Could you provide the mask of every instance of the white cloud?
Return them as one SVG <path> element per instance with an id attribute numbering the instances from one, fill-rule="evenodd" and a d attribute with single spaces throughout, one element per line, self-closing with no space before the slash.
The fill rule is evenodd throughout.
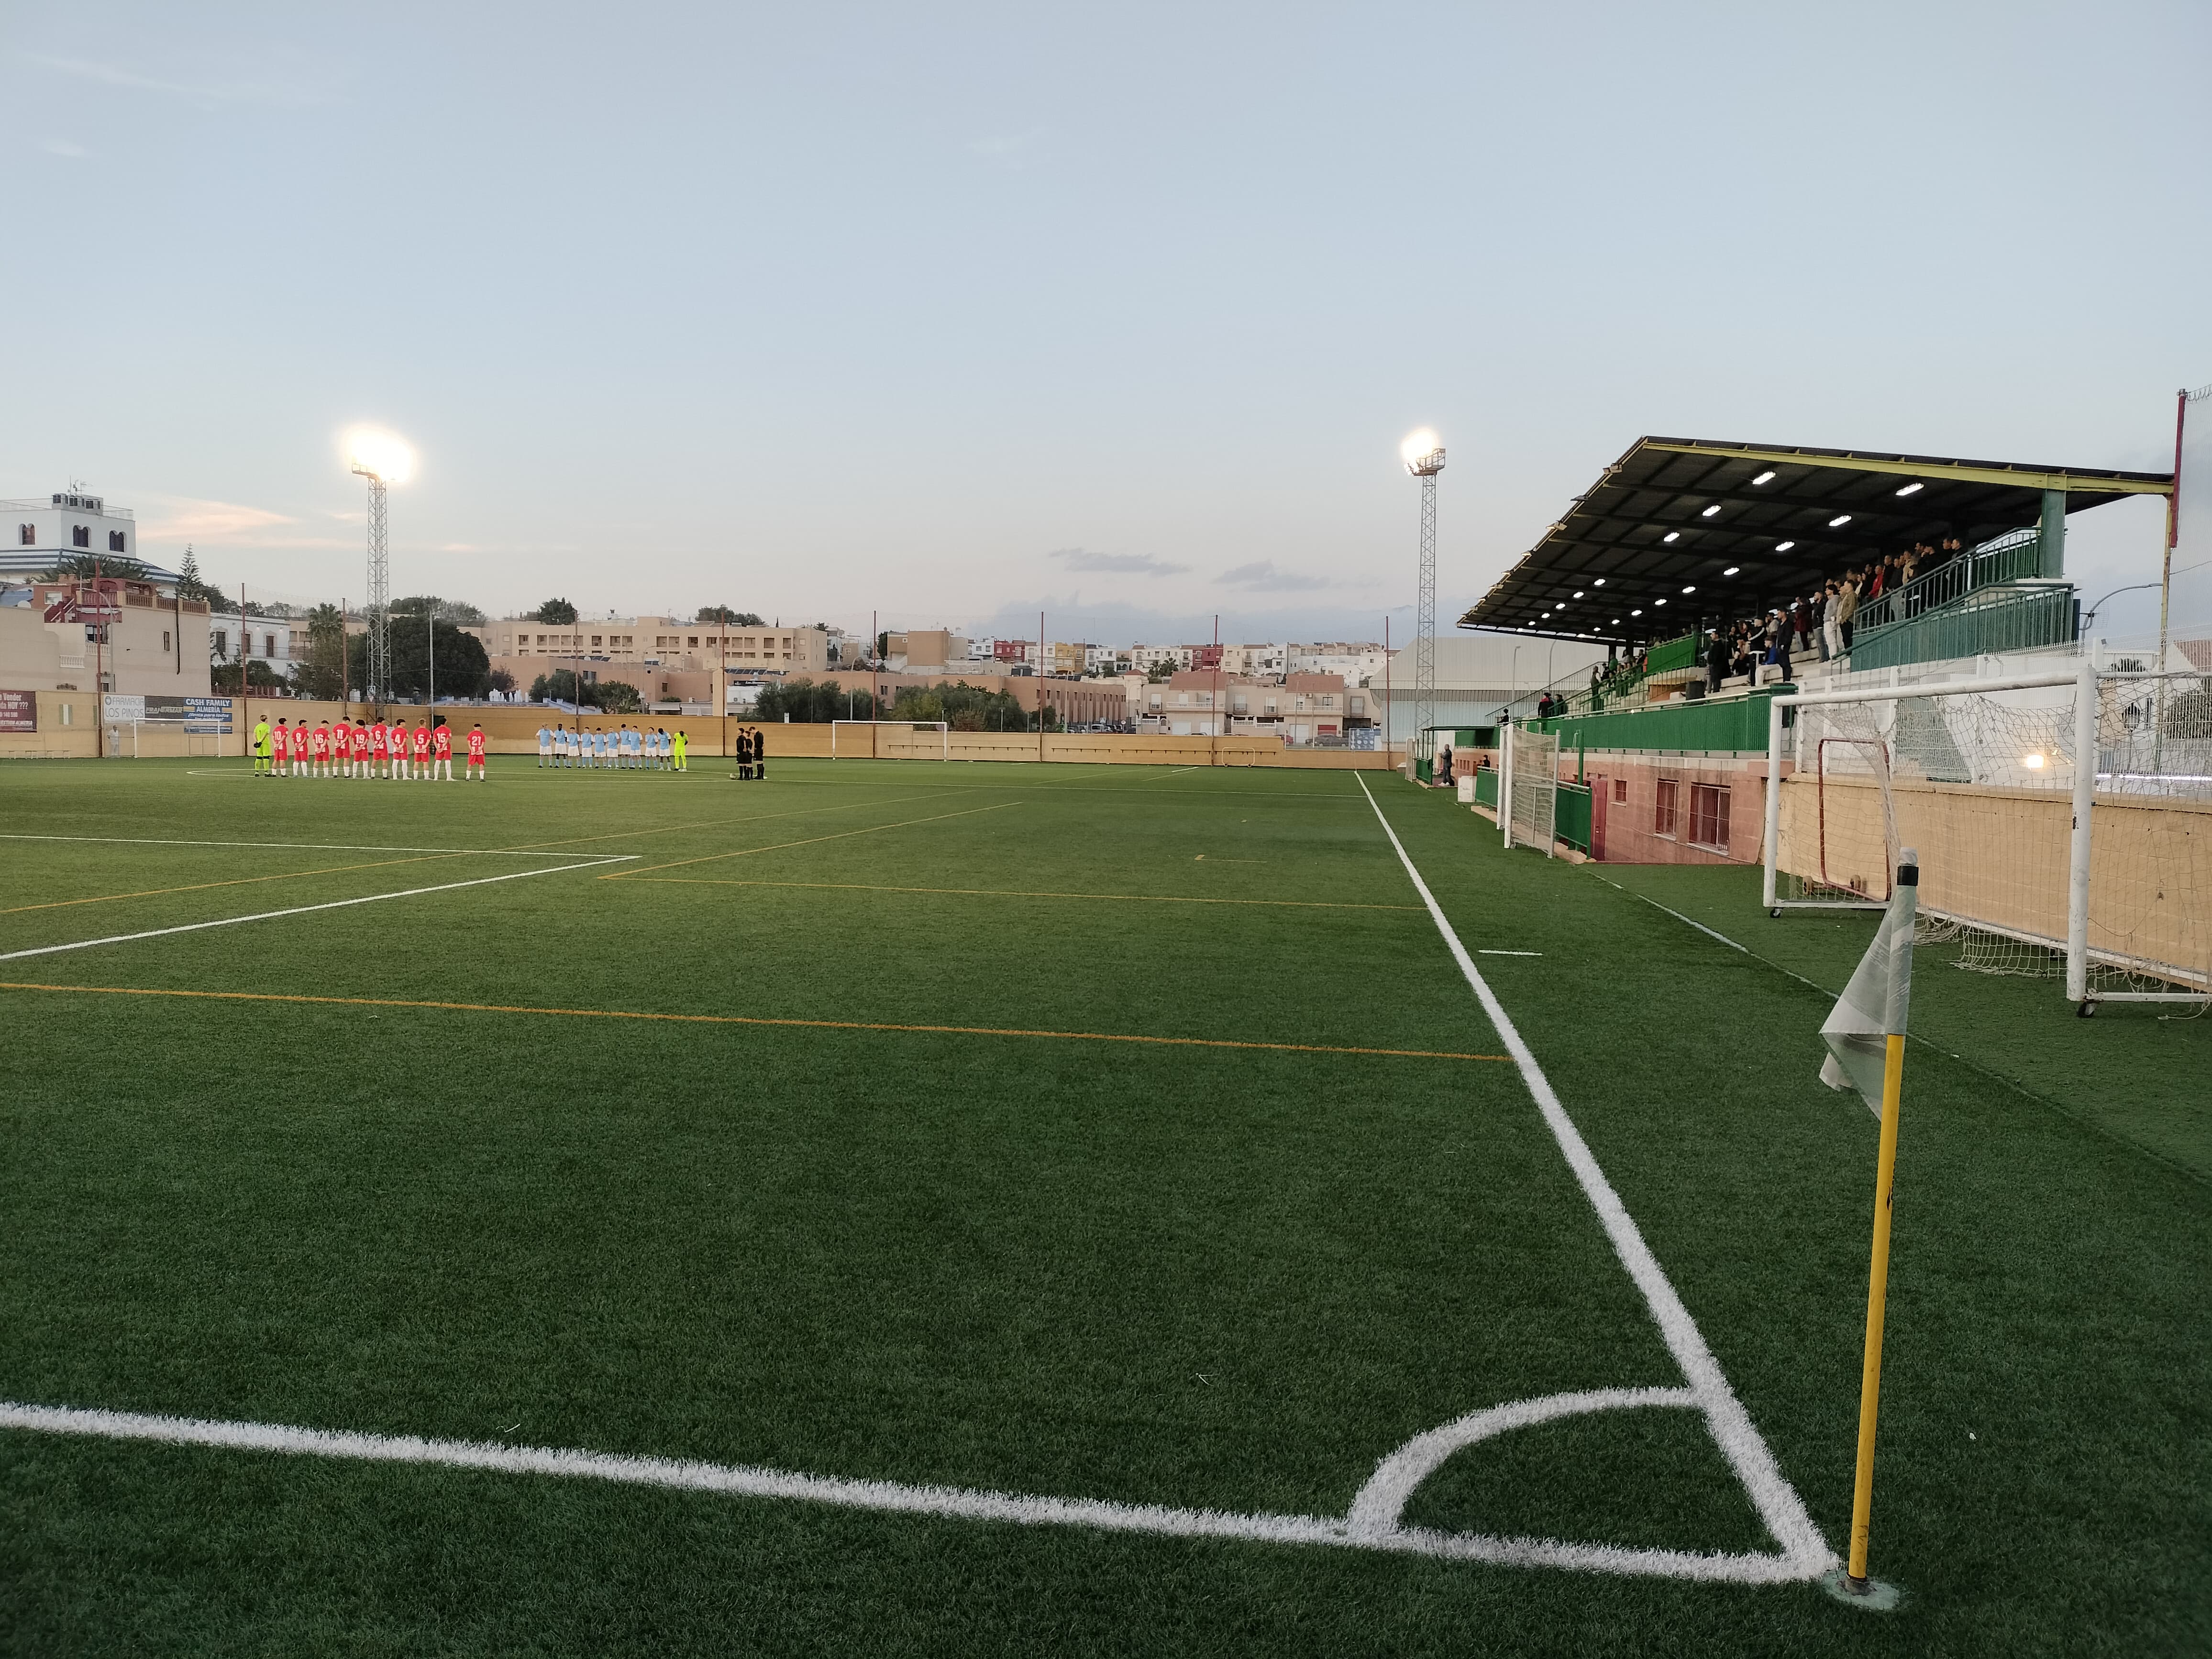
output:
<path id="1" fill-rule="evenodd" d="M 89 152 L 83 147 L 68 140 L 50 137 L 39 140 L 36 147 L 43 152 L 58 156 L 76 159 L 87 157 Z"/>
<path id="2" fill-rule="evenodd" d="M 142 532 L 159 538 L 189 540 L 269 540 L 262 532 L 299 522 L 293 518 L 273 511 L 220 501 L 182 498 L 172 500 L 167 517 L 146 523 Z M 287 538 L 281 539 L 285 545 L 310 545 Z"/>
<path id="3" fill-rule="evenodd" d="M 1047 556 L 1063 562 L 1070 570 L 1140 574 L 1159 576 L 1187 572 L 1190 567 L 1139 555 L 1116 555 L 1091 551 L 1081 548 L 1057 550 Z"/>
<path id="4" fill-rule="evenodd" d="M 1222 585 L 1248 589 L 1281 592 L 1312 591 L 1334 586 L 1329 579 L 1278 569 L 1272 560 L 1262 560 L 1242 565 L 1224 572 L 1216 580 Z"/>
<path id="5" fill-rule="evenodd" d="M 194 83 L 167 80 L 97 61 L 26 53 L 27 60 L 67 75 L 119 88 L 155 92 L 206 105 L 229 102 L 254 102 L 297 106 L 321 101 L 319 96 L 302 87 L 266 81 L 246 80 Z"/>

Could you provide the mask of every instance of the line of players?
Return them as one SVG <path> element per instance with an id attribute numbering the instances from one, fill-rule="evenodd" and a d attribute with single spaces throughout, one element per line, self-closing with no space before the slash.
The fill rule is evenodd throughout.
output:
<path id="1" fill-rule="evenodd" d="M 541 726 L 537 732 L 538 767 L 688 771 L 688 738 L 681 729 L 672 733 L 660 727 L 651 731 L 628 726 L 613 728 L 568 728 L 560 722 L 550 727 Z"/>
<path id="2" fill-rule="evenodd" d="M 273 726 L 264 714 L 251 733 L 254 774 L 258 776 L 381 777 L 405 781 L 452 781 L 453 733 L 441 716 L 433 726 L 420 721 L 410 730 L 404 721 L 323 721 L 311 729 L 304 719 L 295 725 L 281 715 Z M 466 780 L 487 780 L 486 738 L 479 722 L 466 737 Z"/>

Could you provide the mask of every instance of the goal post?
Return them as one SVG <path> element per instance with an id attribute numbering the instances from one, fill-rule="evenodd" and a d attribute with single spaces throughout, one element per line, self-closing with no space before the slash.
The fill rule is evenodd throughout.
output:
<path id="1" fill-rule="evenodd" d="M 904 758 L 930 758 L 950 762 L 948 721 L 880 720 L 832 720 L 831 727 L 830 757 Z M 928 731 L 936 732 L 938 753 L 933 756 L 915 753 L 916 746 L 912 741 L 894 746 L 891 752 L 885 753 L 879 735 L 884 732 L 915 733 Z M 872 728 L 866 757 L 855 757 L 840 753 L 839 728 Z"/>
<path id="2" fill-rule="evenodd" d="M 1508 724 L 1502 734 L 1504 749 L 1499 813 L 1503 844 L 1507 849 L 1517 844 L 1540 847 L 1547 857 L 1555 856 L 1559 740 L 1555 735 Z"/>
<path id="3" fill-rule="evenodd" d="M 1874 685 L 1776 696 L 1770 704 L 1761 900 L 1771 916 L 1792 910 L 1881 909 L 1887 902 L 1901 844 L 1920 851 L 1920 942 L 1959 944 L 1958 966 L 1983 972 L 2063 978 L 2068 1000 L 2086 1013 L 2101 1000 L 2207 1002 L 2212 987 L 2212 676 L 2105 672 L 2087 657 L 2076 666 L 2036 674 Z"/>

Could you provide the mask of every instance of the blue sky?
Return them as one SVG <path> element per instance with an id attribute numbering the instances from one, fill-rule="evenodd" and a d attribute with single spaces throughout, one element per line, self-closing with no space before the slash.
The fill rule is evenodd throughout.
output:
<path id="1" fill-rule="evenodd" d="M 1450 445 L 1440 526 L 1443 603 L 1455 616 L 1638 434 L 1651 432 L 2110 466 L 2167 465 L 2175 387 L 2212 380 L 2206 204 L 2212 12 L 2200 4 L 884 7 L 17 4 L 0 21 L 11 114 L 0 141 L 13 256 L 0 264 L 9 392 L 0 403 L 0 495 L 42 495 L 76 477 L 138 510 L 153 557 L 196 544 L 208 574 L 305 595 L 358 594 L 362 507 L 338 435 L 368 421 L 413 440 L 422 473 L 392 497 L 394 591 L 438 590 L 502 611 L 559 592 L 589 607 L 653 610 L 725 601 L 792 620 L 1033 626 L 1041 606 L 1054 636 L 1225 635 L 1370 636 L 1411 616 L 1415 498 L 1395 452 L 1407 429 L 1432 423 Z M 2077 520 L 2073 562 L 2086 590 L 2154 572 L 2156 509 L 2131 503 Z M 2117 632 L 2148 623 L 2133 595 L 2107 611 Z"/>

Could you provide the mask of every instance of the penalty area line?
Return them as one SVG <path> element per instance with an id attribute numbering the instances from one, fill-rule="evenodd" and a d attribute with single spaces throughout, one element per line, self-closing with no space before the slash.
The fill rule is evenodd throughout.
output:
<path id="1" fill-rule="evenodd" d="M 1474 962 L 1363 778 L 1357 781 L 1454 959 L 1516 1062 L 1525 1084 L 1628 1275 L 1644 1296 L 1648 1309 L 1704 1413 L 1711 1432 L 1786 1559 L 1818 1572 L 1836 1565 L 1836 1557 L 1731 1387 L 1694 1321 L 1549 1082 L 1535 1057 Z"/>
<path id="2" fill-rule="evenodd" d="M 1751 1584 L 1792 1583 L 1807 1577 L 1802 1564 L 1784 1554 L 1719 1554 L 1403 1528 L 1378 1529 L 1356 1524 L 1353 1517 L 1230 1511 L 813 1474 L 676 1458 L 197 1419 L 0 1401 L 0 1430 L 363 1462 L 440 1467 L 495 1474 L 566 1478 L 745 1498 L 800 1501 L 872 1512 L 1036 1526 L 1062 1526 L 1175 1537 L 1339 1547 L 1511 1565 Z"/>
<path id="3" fill-rule="evenodd" d="M 575 870 L 598 868 L 622 855 L 607 855 L 581 862 L 514 872 L 389 893 L 370 895 L 270 911 L 0 953 L 0 963 L 286 917 L 521 879 Z"/>

